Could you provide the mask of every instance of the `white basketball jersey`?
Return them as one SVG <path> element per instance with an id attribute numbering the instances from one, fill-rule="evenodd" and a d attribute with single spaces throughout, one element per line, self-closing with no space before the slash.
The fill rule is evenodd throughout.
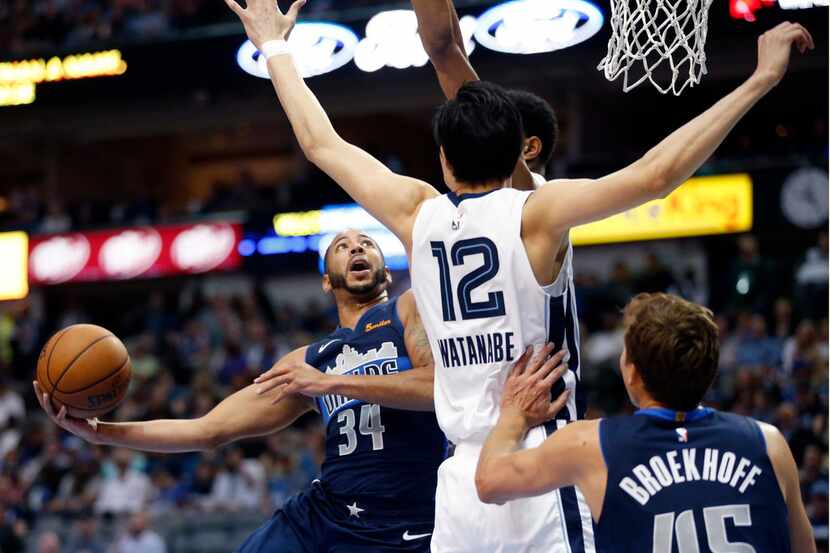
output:
<path id="1" fill-rule="evenodd" d="M 497 421 L 504 382 L 514 363 L 527 346 L 540 346 L 550 341 L 569 350 L 571 356 L 570 369 L 563 379 L 572 392 L 563 417 L 573 421 L 580 415 L 575 387 L 579 377 L 576 311 L 572 288 L 572 247 L 568 250 L 558 277 L 550 285 L 542 287 L 536 281 L 520 235 L 523 205 L 531 193 L 505 188 L 482 194 L 456 196 L 452 193 L 428 200 L 421 207 L 413 228 L 411 279 L 421 317 L 430 340 L 435 363 L 435 405 L 438 422 L 450 441 L 457 443 L 470 441 L 481 443 Z"/>
<path id="2" fill-rule="evenodd" d="M 580 377 L 576 305 L 573 293 L 572 247 L 568 249 L 555 282 L 541 287 L 536 281 L 520 235 L 523 207 L 531 192 L 505 188 L 486 193 L 457 196 L 452 193 L 425 201 L 414 223 L 412 238 L 411 280 L 419 311 L 432 348 L 435 365 L 435 410 L 440 427 L 456 446 L 455 454 L 440 466 L 436 496 L 436 519 L 431 545 L 432 553 L 595 553 L 591 516 L 582 494 L 571 486 L 539 496 L 515 500 L 500 506 L 482 504 L 478 498 L 474 478 L 480 448 L 498 418 L 504 383 L 514 364 L 527 346 L 540 346 L 550 341 L 569 350 L 569 369 L 553 392 L 557 396 L 566 385 L 571 391 L 567 406 L 554 421 L 530 430 L 521 447 L 536 447 L 554 430 L 583 415 L 584 403 L 578 385 Z"/>

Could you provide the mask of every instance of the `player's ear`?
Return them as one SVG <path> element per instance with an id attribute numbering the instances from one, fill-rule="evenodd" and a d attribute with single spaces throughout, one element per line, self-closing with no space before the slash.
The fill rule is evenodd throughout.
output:
<path id="1" fill-rule="evenodd" d="M 522 157 L 527 161 L 535 159 L 541 154 L 542 148 L 542 142 L 540 138 L 536 136 L 532 136 L 524 140 L 522 153 Z"/>
<path id="2" fill-rule="evenodd" d="M 384 271 L 386 276 L 386 281 L 388 285 L 392 285 L 393 279 L 392 274 L 388 267 L 384 267 Z"/>
<path id="3" fill-rule="evenodd" d="M 327 273 L 323 275 L 322 282 L 322 288 L 325 293 L 328 294 L 332 292 L 332 288 L 330 279 L 328 274 Z"/>

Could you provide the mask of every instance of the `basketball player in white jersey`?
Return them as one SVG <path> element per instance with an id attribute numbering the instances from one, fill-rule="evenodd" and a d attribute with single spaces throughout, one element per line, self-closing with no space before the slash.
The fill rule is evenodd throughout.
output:
<path id="1" fill-rule="evenodd" d="M 451 192 L 445 196 L 423 181 L 395 174 L 368 153 L 342 139 L 333 128 L 326 113 L 298 73 L 285 40 L 304 1 L 295 2 L 284 15 L 272 0 L 248 0 L 246 9 L 231 0 L 225 2 L 239 16 L 251 41 L 266 57 L 271 80 L 305 155 L 402 240 L 410 259 L 412 285 L 435 360 L 435 407 L 439 424 L 457 451 L 439 470 L 432 552 L 566 552 L 569 547 L 551 534 L 543 498 L 527 498 L 497 506 L 480 503 L 473 479 L 481 446 L 498 418 L 501 390 L 512 365 L 526 346 L 555 341 L 553 334 L 561 331 L 563 314 L 551 308 L 550 296 L 561 266 L 555 255 L 569 228 L 594 221 L 665 196 L 689 178 L 712 153 L 742 116 L 784 77 L 793 43 L 803 52 L 813 47 L 812 38 L 802 26 L 785 22 L 760 38 L 758 68 L 746 82 L 691 122 L 677 130 L 633 164 L 600 179 L 553 180 L 534 192 L 511 189 L 511 176 L 522 151 L 522 131 L 519 113 L 502 88 L 483 82 L 468 83 L 436 112 L 434 127 L 445 181 Z M 545 439 L 544 428 L 531 429 L 521 447 L 536 446 Z"/>
<path id="2" fill-rule="evenodd" d="M 579 326 L 573 278 L 573 252 L 568 233 L 564 233 L 555 260 L 561 268 L 552 285 L 547 288 L 550 312 L 559 315 L 551 325 L 550 337 L 557 340 L 554 347 L 564 349 L 566 362 L 569 369 L 552 392 L 552 397 L 557 397 L 566 388 L 569 392 L 567 408 L 559 411 L 556 418 L 543 426 L 548 435 L 562 424 L 584 418 L 587 404 L 583 388 L 580 384 L 582 376 L 579 347 Z M 437 75 L 442 90 L 448 99 L 454 98 L 462 85 L 479 79 L 467 56 L 458 16 L 452 0 L 410 0 L 417 17 L 419 36 Z M 520 190 L 533 190 L 546 183 L 545 173 L 558 140 L 558 127 L 555 111 L 543 98 L 526 91 L 510 89 L 506 91 L 519 112 L 523 129 L 522 154 L 512 174 L 512 188 Z M 589 507 L 581 491 L 575 487 L 565 487 L 550 493 L 539 505 L 542 511 L 537 515 L 548 520 L 546 533 L 560 543 L 559 549 L 573 553 L 595 553 L 594 530 Z"/>

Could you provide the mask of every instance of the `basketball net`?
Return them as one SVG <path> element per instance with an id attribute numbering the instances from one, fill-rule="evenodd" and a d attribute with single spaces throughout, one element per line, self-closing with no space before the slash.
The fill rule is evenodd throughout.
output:
<path id="1" fill-rule="evenodd" d="M 707 73 L 705 49 L 708 21 L 708 10 L 713 0 L 611 0 L 611 23 L 612 34 L 608 44 L 608 53 L 598 66 L 610 82 L 623 75 L 623 92 L 630 91 L 648 79 L 661 93 L 681 94 L 685 88 L 699 83 L 702 76 Z"/>

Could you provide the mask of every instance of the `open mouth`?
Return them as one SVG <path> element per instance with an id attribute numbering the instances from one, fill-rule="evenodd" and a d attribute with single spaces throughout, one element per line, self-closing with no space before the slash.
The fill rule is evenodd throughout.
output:
<path id="1" fill-rule="evenodd" d="M 370 272 L 371 266 L 368 261 L 364 258 L 356 258 L 350 263 L 349 268 L 349 272 L 361 276 Z"/>

